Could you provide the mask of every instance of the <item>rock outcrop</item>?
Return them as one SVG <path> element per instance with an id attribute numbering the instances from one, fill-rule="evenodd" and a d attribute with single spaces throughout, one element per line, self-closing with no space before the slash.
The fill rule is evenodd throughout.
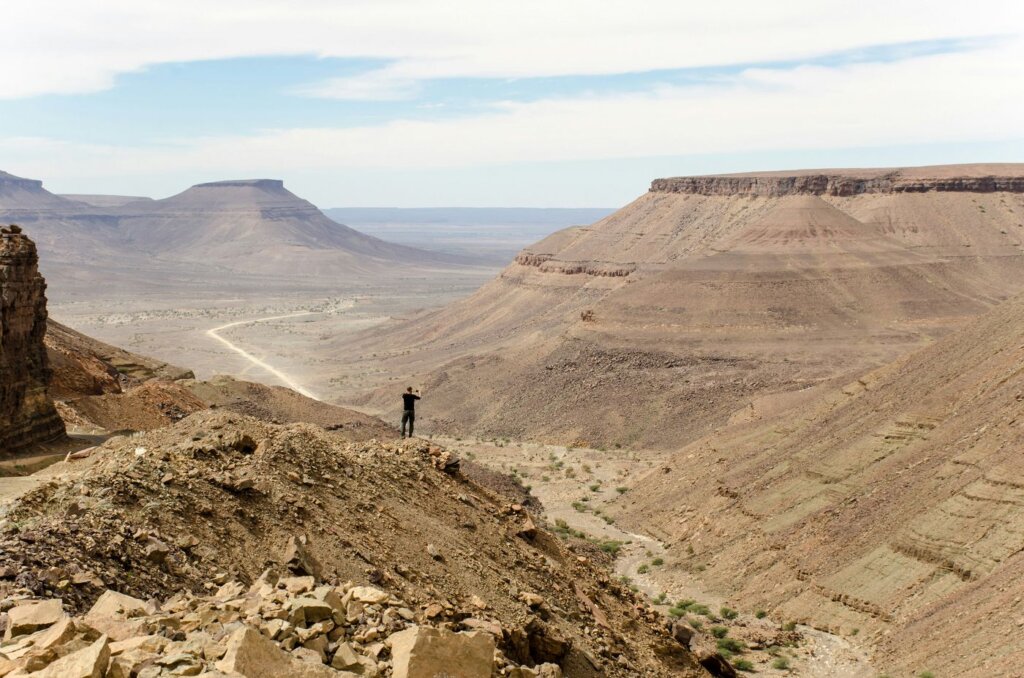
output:
<path id="1" fill-rule="evenodd" d="M 756 173 L 731 175 L 679 177 L 657 179 L 652 182 L 650 192 L 722 196 L 751 195 L 777 197 L 791 195 L 822 195 L 843 197 L 871 193 L 889 194 L 894 193 L 955 192 L 990 193 L 997 192 L 1024 193 L 1024 176 L 1020 176 L 1019 171 L 1009 171 L 1005 174 L 982 174 L 966 173 L 961 176 L 947 176 L 949 168 L 944 167 L 938 172 L 929 172 L 929 168 L 857 171 L 859 170 L 780 173 Z"/>
<path id="2" fill-rule="evenodd" d="M 60 439 L 65 433 L 64 425 L 47 393 L 50 372 L 44 340 L 47 316 L 44 278 L 38 272 L 38 259 L 35 244 L 16 227 L 3 229 L 0 239 L 0 364 L 0 455 L 20 451 L 32 445 Z"/>

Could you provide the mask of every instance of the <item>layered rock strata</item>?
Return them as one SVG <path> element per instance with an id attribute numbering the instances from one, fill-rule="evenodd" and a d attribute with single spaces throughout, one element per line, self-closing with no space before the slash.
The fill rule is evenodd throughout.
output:
<path id="1" fill-rule="evenodd" d="M 0 231 L 0 455 L 14 453 L 36 444 L 52 441 L 65 435 L 64 425 L 47 393 L 50 371 L 44 341 L 47 316 L 44 278 L 38 272 L 38 259 L 35 244 L 15 226 Z"/>
<path id="2" fill-rule="evenodd" d="M 791 195 L 823 195 L 844 197 L 869 193 L 889 194 L 895 193 L 954 192 L 989 193 L 998 192 L 1024 193 L 1024 176 L 984 176 L 930 177 L 906 176 L 897 169 L 886 173 L 862 176 L 847 174 L 761 174 L 664 178 L 653 181 L 649 191 L 659 193 L 675 193 L 722 196 L 749 195 L 777 197 Z"/>

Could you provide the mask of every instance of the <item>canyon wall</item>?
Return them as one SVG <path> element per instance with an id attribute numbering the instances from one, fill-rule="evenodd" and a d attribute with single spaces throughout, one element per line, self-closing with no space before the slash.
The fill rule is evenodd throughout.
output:
<path id="1" fill-rule="evenodd" d="M 0 456 L 21 451 L 30 446 L 58 439 L 65 435 L 64 425 L 47 393 L 50 372 L 44 341 L 47 316 L 44 278 L 38 272 L 38 258 L 35 244 L 15 227 L 0 232 Z"/>

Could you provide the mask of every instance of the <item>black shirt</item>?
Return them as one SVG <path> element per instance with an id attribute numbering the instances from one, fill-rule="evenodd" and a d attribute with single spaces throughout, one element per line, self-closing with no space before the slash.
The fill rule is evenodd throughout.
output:
<path id="1" fill-rule="evenodd" d="M 415 407 L 415 401 L 420 399 L 420 396 L 416 395 L 412 393 L 403 393 L 402 396 L 404 404 L 404 410 L 409 411 L 414 411 Z"/>

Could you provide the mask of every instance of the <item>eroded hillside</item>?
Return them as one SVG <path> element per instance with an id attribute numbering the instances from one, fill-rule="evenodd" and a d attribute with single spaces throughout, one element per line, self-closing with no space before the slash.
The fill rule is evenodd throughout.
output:
<path id="1" fill-rule="evenodd" d="M 621 506 L 620 517 L 668 542 L 674 576 L 692 579 L 747 608 L 767 607 L 779 619 L 801 620 L 875 646 L 880 664 L 908 675 L 923 670 L 958 676 L 1016 675 L 1024 658 L 1024 590 L 1019 577 L 1024 561 L 1024 340 L 1024 298 L 1017 296 L 951 336 L 905 359 L 876 371 L 818 402 L 805 402 L 779 416 L 751 411 L 745 421 L 682 449 L 673 459 L 639 482 Z"/>
<path id="2" fill-rule="evenodd" d="M 391 374 L 403 373 L 422 384 L 431 406 L 423 412 L 433 430 L 607 445 L 614 443 L 671 448 L 727 422 L 733 413 L 763 396 L 798 393 L 812 386 L 827 389 L 929 342 L 1024 288 L 1024 170 L 1017 165 L 876 170 L 845 170 L 657 180 L 648 194 L 593 226 L 562 231 L 525 250 L 494 280 L 472 296 L 442 310 L 390 326 L 338 347 L 357 359 L 383 360 Z M 395 394 L 381 390 L 367 401 L 383 410 Z"/>

